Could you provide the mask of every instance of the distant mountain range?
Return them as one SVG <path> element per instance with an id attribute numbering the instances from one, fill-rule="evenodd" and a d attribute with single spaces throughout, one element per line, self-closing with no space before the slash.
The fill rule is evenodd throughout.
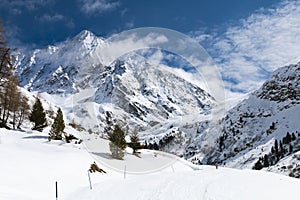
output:
<path id="1" fill-rule="evenodd" d="M 107 67 L 101 62 L 101 58 L 95 56 L 95 50 L 105 44 L 105 40 L 88 31 L 83 31 L 73 38 L 52 46 L 17 55 L 17 74 L 23 87 L 30 91 L 37 91 L 41 93 L 48 93 L 52 98 L 47 99 L 54 106 L 61 106 L 68 121 L 79 124 L 86 129 L 105 137 L 104 128 L 115 123 L 119 124 L 129 133 L 137 131 L 142 142 L 148 146 L 156 145 L 162 150 L 176 154 L 195 163 L 213 164 L 217 163 L 236 168 L 252 168 L 264 156 L 268 154 L 269 170 L 283 172 L 287 174 L 292 172 L 296 177 L 298 168 L 293 163 L 299 158 L 300 140 L 298 136 L 300 129 L 300 64 L 286 66 L 275 71 L 270 79 L 265 82 L 261 88 L 251 94 L 237 105 L 226 112 L 225 116 L 217 121 L 212 122 L 210 118 L 211 113 L 216 103 L 213 97 L 206 91 L 166 65 L 149 63 L 146 58 L 134 53 L 119 58 Z M 281 145 L 287 151 L 275 159 L 272 151 L 276 139 L 280 144 L 287 134 L 294 134 L 296 138 L 292 141 Z M 223 127 L 220 131 L 216 126 Z M 291 145 L 294 148 L 289 152 Z M 65 99 L 59 101 L 53 99 Z"/>

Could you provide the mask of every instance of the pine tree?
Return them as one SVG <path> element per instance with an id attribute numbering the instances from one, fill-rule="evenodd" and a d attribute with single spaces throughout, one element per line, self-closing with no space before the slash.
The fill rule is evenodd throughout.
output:
<path id="1" fill-rule="evenodd" d="M 275 152 L 275 150 L 273 146 L 271 148 L 271 153 L 274 154 Z"/>
<path id="2" fill-rule="evenodd" d="M 63 114 L 60 108 L 59 108 L 57 112 L 57 114 L 51 127 L 51 129 L 49 135 L 49 139 L 56 140 L 62 140 L 62 136 L 65 126 L 63 118 Z"/>
<path id="3" fill-rule="evenodd" d="M 124 132 L 120 127 L 119 125 L 115 125 L 114 128 L 114 129 L 110 135 L 109 136 L 110 143 L 109 143 L 111 154 L 112 152 L 112 157 L 118 159 L 123 159 L 124 155 L 124 151 L 126 147 L 125 133 Z"/>
<path id="4" fill-rule="evenodd" d="M 264 156 L 264 161 L 263 159 L 264 163 L 264 167 L 269 167 L 269 163 L 268 156 L 266 153 Z"/>
<path id="5" fill-rule="evenodd" d="M 31 113 L 30 112 L 29 120 L 34 123 L 34 127 L 31 129 L 36 130 L 37 130 L 41 132 L 43 129 L 44 128 L 47 126 L 46 115 L 44 111 L 44 109 L 41 102 L 39 98 L 37 97 L 34 105 L 33 106 Z"/>
<path id="6" fill-rule="evenodd" d="M 274 146 L 276 159 L 277 159 L 276 162 L 278 162 L 279 161 L 281 152 L 279 152 L 278 141 L 276 138 Z"/>
<path id="7" fill-rule="evenodd" d="M 224 137 L 222 136 L 220 136 L 219 141 L 219 151 L 221 152 L 223 150 L 224 142 Z"/>
<path id="8" fill-rule="evenodd" d="M 286 138 L 286 144 L 289 144 L 292 140 L 292 139 L 291 135 L 288 131 L 285 138 Z"/>
<path id="9" fill-rule="evenodd" d="M 155 142 L 154 141 L 153 148 L 155 150 L 159 150 L 159 147 L 157 143 Z"/>
<path id="10" fill-rule="evenodd" d="M 291 140 L 294 141 L 296 140 L 296 137 L 294 133 L 292 133 Z"/>
<path id="11" fill-rule="evenodd" d="M 142 147 L 141 146 L 140 144 L 138 135 L 136 131 L 134 131 L 130 137 L 131 143 L 130 142 L 130 146 L 133 150 L 133 153 L 137 153 L 135 152 Z"/>
<path id="12" fill-rule="evenodd" d="M 279 146 L 280 151 L 280 155 L 282 158 L 285 153 L 285 147 L 284 149 L 282 141 L 280 141 Z"/>
<path id="13" fill-rule="evenodd" d="M 289 153 L 293 153 L 293 148 L 292 144 L 289 144 Z"/>
<path id="14" fill-rule="evenodd" d="M 257 170 L 261 170 L 263 167 L 262 162 L 261 164 L 261 159 L 259 159 L 255 164 L 253 168 L 253 169 Z"/>

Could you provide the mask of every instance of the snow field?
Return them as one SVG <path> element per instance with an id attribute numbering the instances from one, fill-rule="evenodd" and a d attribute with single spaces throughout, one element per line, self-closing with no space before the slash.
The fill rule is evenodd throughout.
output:
<path id="1" fill-rule="evenodd" d="M 0 199 L 9 200 L 40 200 L 55 199 L 55 181 L 58 181 L 58 191 L 59 199 L 75 200 L 122 199 L 138 200 L 139 199 L 149 199 L 153 200 L 157 199 L 170 200 L 182 199 L 223 200 L 250 200 L 270 199 L 274 200 L 291 199 L 296 199 L 300 196 L 300 192 L 299 188 L 300 180 L 281 175 L 263 171 L 239 170 L 219 167 L 217 170 L 214 166 L 201 166 L 196 170 L 192 170 L 194 166 L 185 161 L 178 159 L 170 166 L 163 170 L 148 174 L 137 175 L 127 174 L 124 180 L 124 173 L 119 173 L 112 170 L 97 162 L 99 166 L 105 170 L 108 174 L 103 174 L 95 173 L 91 174 L 92 189 L 90 191 L 87 171 L 90 165 L 95 159 L 88 153 L 83 145 L 67 144 L 61 141 L 53 141 L 49 142 L 47 139 L 49 128 L 46 128 L 43 133 L 32 131 L 23 132 L 0 129 Z M 77 135 L 76 131 L 67 126 L 68 132 Z M 125 161 L 135 163 L 135 159 L 131 158 Z M 147 163 L 147 154 L 141 154 Z"/>

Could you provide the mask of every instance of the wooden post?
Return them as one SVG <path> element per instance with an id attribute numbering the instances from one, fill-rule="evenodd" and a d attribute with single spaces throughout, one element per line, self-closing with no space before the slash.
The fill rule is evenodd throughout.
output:
<path id="1" fill-rule="evenodd" d="M 56 180 L 55 184 L 56 196 L 56 200 L 58 200 L 58 185 Z"/>
<path id="2" fill-rule="evenodd" d="M 92 190 L 92 186 L 90 177 L 90 173 L 88 169 L 88 176 L 89 182 L 90 190 Z"/>

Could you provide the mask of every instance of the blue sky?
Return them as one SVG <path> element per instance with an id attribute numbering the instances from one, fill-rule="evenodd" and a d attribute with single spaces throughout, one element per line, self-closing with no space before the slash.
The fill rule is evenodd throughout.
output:
<path id="1" fill-rule="evenodd" d="M 3 21 L 8 40 L 12 46 L 32 48 L 41 47 L 65 40 L 74 36 L 84 29 L 90 30 L 98 36 L 107 37 L 125 30 L 142 27 L 159 27 L 172 29 L 191 36 L 201 44 L 212 57 L 221 72 L 225 87 L 232 93 L 246 93 L 258 88 L 270 75 L 274 70 L 287 64 L 300 61 L 300 0 L 188 0 L 184 1 L 176 0 L 169 1 L 163 0 L 66 0 L 1 0 L 0 7 L 0 17 Z"/>
<path id="2" fill-rule="evenodd" d="M 124 30 L 139 27 L 158 27 L 169 28 L 183 33 L 187 33 L 197 30 L 204 30 L 208 33 L 215 31 L 220 33 L 224 31 L 228 25 L 248 16 L 258 9 L 272 6 L 280 0 L 253 0 L 249 1 L 231 0 L 186 0 L 188 1 L 176 0 L 169 1 L 163 0 L 66 0 L 62 1 L 58 0 L 1 0 L 0 9 L 0 17 L 4 22 L 5 27 L 14 40 L 26 45 L 42 46 L 64 40 L 77 34 L 83 29 L 87 29 L 98 35 L 106 37 L 113 33 L 117 33 Z"/>

